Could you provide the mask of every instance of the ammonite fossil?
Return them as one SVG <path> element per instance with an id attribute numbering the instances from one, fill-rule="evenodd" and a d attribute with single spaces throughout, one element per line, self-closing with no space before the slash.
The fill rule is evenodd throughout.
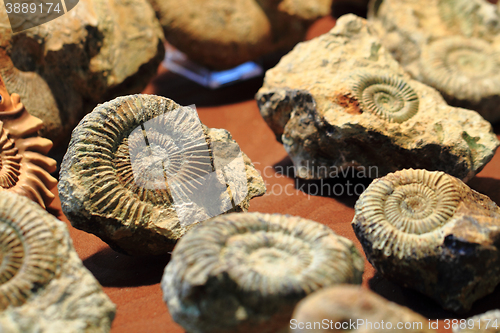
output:
<path id="1" fill-rule="evenodd" d="M 129 254 L 158 254 L 170 251 L 175 243 L 193 224 L 226 212 L 247 210 L 250 198 L 264 194 L 265 188 L 262 179 L 227 131 L 210 129 L 201 124 L 195 110 L 180 106 L 166 98 L 148 95 L 135 95 L 118 98 L 96 107 L 93 112 L 85 117 L 73 132 L 72 139 L 61 167 L 59 192 L 64 213 L 75 227 L 96 234 L 116 249 Z"/>
<path id="2" fill-rule="evenodd" d="M 444 173 L 409 169 L 396 172 L 374 181 L 359 198 L 355 208 L 356 214 L 352 222 L 356 234 L 362 245 L 368 259 L 379 272 L 391 279 L 420 291 L 435 299 L 445 308 L 459 312 L 469 309 L 474 301 L 492 291 L 500 281 L 498 276 L 500 257 L 497 247 L 492 245 L 497 237 L 495 232 L 500 226 L 500 209 L 489 198 L 474 191 L 458 179 Z"/>
<path id="3" fill-rule="evenodd" d="M 312 221 L 296 217 L 255 213 L 235 213 L 215 218 L 200 225 L 185 235 L 174 249 L 171 260 L 167 266 L 162 281 L 164 299 L 174 320 L 183 326 L 187 331 L 195 333 L 206 332 L 276 332 L 288 327 L 294 305 L 307 295 L 319 289 L 341 283 L 360 284 L 363 270 L 363 260 L 351 241 L 336 235 L 328 227 Z"/>
<path id="4" fill-rule="evenodd" d="M 368 111 L 382 118 L 392 122 L 401 123 L 409 119 L 418 112 L 419 104 L 419 100 L 418 96 L 408 83 L 401 78 L 391 75 L 378 75 L 368 74 L 358 76 L 354 85 L 353 90 L 355 95 L 362 107 L 363 111 Z"/>
<path id="5" fill-rule="evenodd" d="M 11 333 L 33 332 L 48 333 L 65 331 L 78 333 L 93 332 L 105 333 L 109 331 L 115 312 L 115 307 L 103 292 L 95 278 L 87 271 L 73 248 L 66 225 L 28 199 L 8 191 L 0 191 L 0 328 Z"/>
<path id="6" fill-rule="evenodd" d="M 43 126 L 40 130 L 42 135 L 51 139 L 56 145 L 67 144 L 71 131 L 82 117 L 93 109 L 97 103 L 122 94 L 128 94 L 141 91 L 156 73 L 158 66 L 164 57 L 164 37 L 154 11 L 146 0 L 118 0 L 112 2 L 105 0 L 66 1 L 67 16 L 61 8 L 62 16 L 33 28 L 16 33 L 18 26 L 5 10 L 0 11 L 0 72 L 9 91 L 19 93 L 27 110 L 30 114 L 43 120 Z M 54 4 L 51 11 L 47 2 L 36 0 L 37 14 L 21 12 L 26 10 L 21 8 L 18 17 L 20 25 L 40 23 L 40 19 L 53 18 L 55 6 L 63 7 L 60 2 Z M 43 8 L 43 17 L 38 16 Z M 14 33 L 10 24 L 14 24 Z"/>
<path id="7" fill-rule="evenodd" d="M 437 40 L 423 47 L 420 62 L 421 71 L 424 82 L 434 87 L 447 96 L 451 96 L 457 99 L 464 100 L 468 100 L 478 103 L 482 98 L 498 94 L 498 86 L 500 86 L 500 60 L 492 45 L 485 41 L 477 38 L 466 38 L 458 36 L 454 36 Z"/>
<path id="8" fill-rule="evenodd" d="M 303 299 L 296 307 L 290 325 L 291 332 L 304 333 L 313 331 L 317 333 L 326 332 L 350 332 L 355 333 L 359 332 L 368 333 L 395 331 L 413 333 L 430 333 L 435 331 L 429 328 L 429 321 L 425 318 L 407 308 L 391 302 L 363 287 L 351 285 L 340 285 L 320 290 Z M 318 322 L 322 324 L 314 326 Z"/>
<path id="9" fill-rule="evenodd" d="M 44 123 L 39 119 L 30 115 L 26 110 L 21 102 L 18 94 L 9 95 L 0 76 L 0 189 L 14 192 L 25 196 L 38 203 L 44 208 L 56 197 L 50 190 L 56 186 L 57 182 L 49 173 L 55 171 L 57 166 L 55 160 L 45 156 L 52 147 L 52 141 L 36 135 Z"/>
<path id="10" fill-rule="evenodd" d="M 56 248 L 56 242 L 49 226 L 44 219 L 34 212 L 27 206 L 25 201 L 20 200 L 18 196 L 4 192 L 0 192 L 0 311 L 12 306 L 19 306 L 25 303 L 39 288 L 43 288 L 50 282 L 56 271 L 58 264 L 58 260 Z"/>

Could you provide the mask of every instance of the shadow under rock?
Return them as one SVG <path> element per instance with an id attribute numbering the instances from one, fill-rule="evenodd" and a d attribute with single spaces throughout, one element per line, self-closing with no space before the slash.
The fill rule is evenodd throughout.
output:
<path id="1" fill-rule="evenodd" d="M 295 188 L 303 192 L 308 195 L 328 197 L 332 198 L 349 207 L 354 207 L 356 202 L 361 194 L 371 183 L 373 179 L 366 177 L 360 177 L 364 173 L 356 171 L 353 167 L 348 167 L 343 169 L 339 169 L 334 178 L 322 179 L 315 179 L 311 180 L 298 178 L 295 173 L 295 168 L 289 156 L 287 156 L 273 166 L 276 173 L 295 179 Z"/>
<path id="2" fill-rule="evenodd" d="M 487 196 L 492 200 L 499 205 L 500 203 L 500 191 L 497 190 L 500 188 L 500 180 L 492 178 L 486 177 L 475 177 L 469 181 L 467 185 L 476 191 Z"/>
<path id="3" fill-rule="evenodd" d="M 368 9 L 368 0 L 334 0 L 331 8 L 332 16 L 337 19 L 343 15 L 351 13 L 356 15 L 360 17 L 366 18 Z"/>
<path id="4" fill-rule="evenodd" d="M 107 287 L 131 287 L 158 284 L 161 280 L 165 267 L 168 263 L 170 259 L 170 255 L 147 256 L 129 256 L 116 252 L 109 247 L 105 247 L 98 252 L 83 261 L 84 266 L 89 269 L 102 286 Z"/>
<path id="5" fill-rule="evenodd" d="M 373 278 L 368 282 L 370 289 L 390 301 L 409 308 L 427 318 L 432 319 L 441 319 L 466 318 L 486 312 L 491 310 L 500 308 L 500 286 L 497 286 L 495 290 L 490 294 L 476 301 L 469 312 L 459 315 L 453 312 L 443 309 L 439 304 L 429 297 L 417 291 L 402 286 L 386 279 L 378 271 Z"/>

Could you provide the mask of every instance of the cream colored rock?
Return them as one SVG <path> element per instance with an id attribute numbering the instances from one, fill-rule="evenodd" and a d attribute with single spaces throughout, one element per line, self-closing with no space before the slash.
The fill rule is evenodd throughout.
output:
<path id="1" fill-rule="evenodd" d="M 271 333 L 287 331 L 294 307 L 299 301 L 314 291 L 341 283 L 360 284 L 364 265 L 362 258 L 351 241 L 335 234 L 330 228 L 315 222 L 297 217 L 276 214 L 244 213 L 234 213 L 215 218 L 200 225 L 186 234 L 174 249 L 171 260 L 165 269 L 162 284 L 164 299 L 174 320 L 190 333 Z"/>
<path id="2" fill-rule="evenodd" d="M 264 194 L 266 189 L 261 176 L 227 131 L 223 129 L 210 129 L 202 125 L 195 110 L 181 106 L 167 98 L 150 95 L 131 95 L 118 98 L 98 106 L 80 122 L 73 132 L 71 142 L 62 162 L 58 189 L 63 212 L 75 227 L 97 235 L 115 249 L 131 255 L 160 254 L 171 251 L 178 239 L 195 224 L 223 213 L 248 210 L 250 198 Z"/>
<path id="3" fill-rule="evenodd" d="M 494 5 L 485 0 L 428 0 L 422 1 L 400 0 L 373 0 L 370 4 L 369 19 L 379 33 L 383 44 L 415 79 L 435 87 L 451 105 L 477 110 L 486 119 L 493 122 L 500 120 L 500 62 L 497 57 L 500 50 L 500 14 Z"/>
<path id="4" fill-rule="evenodd" d="M 425 318 L 407 308 L 388 301 L 380 296 L 367 289 L 358 286 L 348 285 L 339 285 L 320 290 L 303 299 L 296 307 L 290 324 L 290 333 L 350 332 L 355 333 L 387 333 L 392 332 L 423 333 L 436 332 L 429 328 L 429 321 Z"/>
<path id="5" fill-rule="evenodd" d="M 410 169 L 399 171 L 373 181 L 356 202 L 355 213 L 352 225 L 370 263 L 384 276 L 396 282 L 419 291 L 434 299 L 444 308 L 457 312 L 467 312 L 475 301 L 492 292 L 500 282 L 500 252 L 498 246 L 500 231 L 500 209 L 491 199 L 471 189 L 460 180 L 444 173 Z"/>
<path id="6" fill-rule="evenodd" d="M 109 332 L 115 313 L 115 306 L 103 292 L 100 285 L 82 263 L 73 247 L 66 225 L 45 211 L 38 205 L 19 195 L 5 191 L 0 193 L 0 227 L 1 231 L 0 242 L 0 256 L 2 265 L 0 267 L 0 331 L 7 333 L 25 333 L 29 332 L 48 333 L 68 332 L 73 333 L 101 333 Z"/>
<path id="7" fill-rule="evenodd" d="M 8 90 L 19 94 L 29 113 L 45 122 L 41 134 L 53 140 L 56 145 L 68 139 L 71 131 L 81 118 L 95 107 L 97 103 L 121 94 L 140 92 L 155 74 L 164 54 L 162 31 L 152 9 L 146 0 L 80 0 L 76 6 L 66 14 L 52 21 L 13 35 L 5 9 L 0 12 L 0 74 L 4 79 Z M 5 7 L 2 0 L 0 6 Z"/>
<path id="8" fill-rule="evenodd" d="M 308 179 L 328 178 L 342 168 L 350 167 L 365 168 L 376 167 L 380 176 L 401 169 L 410 167 L 444 171 L 466 181 L 479 172 L 492 157 L 499 143 L 489 123 L 476 112 L 448 106 L 436 90 L 410 78 L 384 47 L 371 27 L 365 20 L 353 15 L 345 15 L 338 20 L 336 26 L 330 32 L 310 41 L 299 44 L 272 69 L 267 72 L 263 86 L 256 95 L 261 114 L 284 146 L 294 163 L 297 176 Z"/>
<path id="9" fill-rule="evenodd" d="M 203 65 L 216 69 L 225 69 L 230 68 L 250 60 L 254 60 L 263 55 L 276 50 L 290 48 L 304 38 L 308 27 L 315 19 L 329 14 L 332 0 L 203 0 L 188 0 L 183 2 L 175 0 L 149 0 L 155 9 L 165 33 L 168 42 L 187 54 L 189 58 Z"/>
<path id="10" fill-rule="evenodd" d="M 459 321 L 459 322 L 456 328 L 453 328 L 453 333 L 498 333 L 500 330 L 500 310 L 491 310 L 491 311 L 465 319 L 465 322 Z"/>

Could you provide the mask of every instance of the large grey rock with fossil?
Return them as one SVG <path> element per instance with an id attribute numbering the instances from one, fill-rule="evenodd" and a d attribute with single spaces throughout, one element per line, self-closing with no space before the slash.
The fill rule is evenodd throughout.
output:
<path id="1" fill-rule="evenodd" d="M 500 50 L 500 15 L 498 9 L 486 0 L 427 0 L 423 1 L 401 0 L 373 0 L 370 4 L 369 19 L 381 37 L 382 43 L 414 78 L 439 90 L 450 105 L 468 108 L 478 111 L 487 120 L 495 122 L 500 121 L 500 62 L 497 57 Z"/>
<path id="2" fill-rule="evenodd" d="M 12 192 L 0 191 L 0 198 L 0 331 L 7 333 L 55 333 L 60 332 L 83 333 L 102 333 L 109 332 L 115 313 L 115 306 L 104 293 L 100 285 L 82 263 L 73 247 L 66 225 L 45 211 L 37 204 Z"/>
<path id="3" fill-rule="evenodd" d="M 71 142 L 61 165 L 59 189 L 62 210 L 74 227 L 93 233 L 105 241 L 114 249 L 131 255 L 160 254 L 171 251 L 178 239 L 195 224 L 223 213 L 248 210 L 250 198 L 265 194 L 265 185 L 262 178 L 249 159 L 241 150 L 227 130 L 208 128 L 201 123 L 194 109 L 180 106 L 170 99 L 152 95 L 131 95 L 118 98 L 98 106 L 80 122 L 73 132 Z"/>
<path id="4" fill-rule="evenodd" d="M 69 138 L 71 131 L 81 118 L 99 103 L 120 95 L 140 92 L 155 74 L 164 54 L 164 37 L 154 11 L 146 0 L 80 0 L 77 5 L 66 14 L 54 20 L 36 27 L 17 33 L 12 32 L 6 11 L 0 10 L 0 75 L 3 77 L 8 90 L 19 94 L 29 113 L 41 119 L 44 123 L 41 134 L 50 139 L 57 145 Z"/>
<path id="5" fill-rule="evenodd" d="M 330 32 L 310 41 L 299 44 L 272 69 L 267 72 L 264 84 L 256 96 L 262 116 L 283 144 L 295 166 L 297 176 L 306 179 L 328 178 L 337 173 L 339 169 L 352 166 L 358 168 L 378 167 L 378 176 L 409 167 L 444 171 L 465 181 L 469 180 L 490 161 L 499 143 L 490 124 L 474 111 L 448 106 L 437 90 L 412 79 L 384 47 L 365 19 L 352 15 L 345 15 L 339 19 L 336 26 Z"/>
<path id="6" fill-rule="evenodd" d="M 403 285 L 417 290 L 434 299 L 446 309 L 462 313 L 468 311 L 474 302 L 492 292 L 500 282 L 500 253 L 499 249 L 500 209 L 491 199 L 475 191 L 456 178 L 441 172 L 411 169 L 398 171 L 373 181 L 356 202 L 355 213 L 352 225 L 370 263 L 385 277 Z"/>

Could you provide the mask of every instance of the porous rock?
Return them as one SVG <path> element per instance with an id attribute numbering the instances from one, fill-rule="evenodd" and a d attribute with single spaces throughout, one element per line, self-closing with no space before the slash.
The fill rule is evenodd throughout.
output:
<path id="1" fill-rule="evenodd" d="M 195 110 L 183 107 L 166 98 L 152 95 L 131 95 L 118 98 L 98 106 L 80 122 L 73 132 L 71 142 L 62 162 L 58 189 L 63 211 L 73 226 L 99 236 L 115 250 L 132 255 L 161 254 L 171 251 L 176 242 L 194 224 L 226 212 L 248 210 L 250 198 L 265 194 L 265 185 L 261 176 L 227 131 L 223 129 L 211 129 L 201 124 Z"/>
<path id="2" fill-rule="evenodd" d="M 493 122 L 500 121 L 500 82 L 498 53 L 500 52 L 500 15 L 496 6 L 485 0 L 428 0 L 424 1 L 398 0 L 375 0 L 370 3 L 369 18 L 380 36 L 382 43 L 414 78 L 439 90 L 450 105 L 476 110 L 486 119 Z"/>
<path id="3" fill-rule="evenodd" d="M 492 292 L 500 280 L 500 253 L 498 247 L 500 236 L 500 208 L 486 196 L 471 189 L 460 180 L 442 172 L 409 169 L 396 172 L 375 180 L 363 193 L 356 202 L 355 213 L 352 225 L 370 263 L 384 276 L 400 284 L 417 290 L 436 300 L 443 308 L 458 312 L 464 312 L 470 309 L 473 302 Z"/>
<path id="4" fill-rule="evenodd" d="M 2 263 L 0 270 L 0 331 L 8 333 L 34 332 L 45 333 L 67 332 L 76 333 L 99 333 L 109 332 L 115 313 L 115 306 L 104 293 L 100 285 L 82 263 L 73 247 L 66 225 L 45 211 L 38 205 L 14 193 L 3 191 L 0 195 L 0 227 L 2 231 L 0 238 L 0 256 Z"/>
<path id="5" fill-rule="evenodd" d="M 358 286 L 348 285 L 339 285 L 319 290 L 304 299 L 296 306 L 290 326 L 290 331 L 299 333 L 312 332 L 318 333 L 335 331 L 340 332 L 366 333 L 377 332 L 391 332 L 396 331 L 412 333 L 430 333 L 435 331 L 429 328 L 429 323 L 427 319 L 407 308 L 391 302 L 369 290 Z M 398 326 L 407 324 L 411 326 Z"/>
<path id="6" fill-rule="evenodd" d="M 304 38 L 308 27 L 315 19 L 329 14 L 332 0 L 314 0 L 310 1 L 298 0 L 189 0 L 185 2 L 180 2 L 176 0 L 149 0 L 156 11 L 168 42 L 182 51 L 191 59 L 206 66 L 216 69 L 226 69 L 257 58 L 265 54 L 276 50 L 290 48 Z"/>
<path id="7" fill-rule="evenodd" d="M 361 284 L 364 262 L 352 242 L 336 234 L 326 226 L 306 219 L 276 214 L 244 213 L 234 213 L 215 218 L 200 225 L 186 234 L 175 247 L 162 279 L 164 299 L 174 320 L 191 333 L 204 333 L 287 332 L 294 307 L 302 299 L 316 290 L 342 283 Z"/>
<path id="8" fill-rule="evenodd" d="M 310 41 L 299 44 L 272 69 L 266 73 L 264 84 L 257 94 L 256 98 L 262 115 L 290 156 L 295 166 L 297 177 L 309 179 L 328 178 L 342 168 L 353 167 L 366 169 L 375 166 L 379 176 L 401 169 L 410 167 L 444 171 L 466 181 L 470 179 L 490 161 L 499 143 L 490 126 L 477 112 L 448 106 L 436 90 L 410 78 L 384 47 L 366 20 L 350 14 L 340 18 L 330 32 Z"/>
<path id="9" fill-rule="evenodd" d="M 155 74 L 164 54 L 163 33 L 153 10 L 146 0 L 80 0 L 77 5 L 61 17 L 36 27 L 14 34 L 10 26 L 6 11 L 0 11 L 0 74 L 4 79 L 8 90 L 19 94 L 29 113 L 41 119 L 44 123 L 41 134 L 49 138 L 57 145 L 68 139 L 71 131 L 81 118 L 99 103 L 119 95 L 140 92 Z"/>

